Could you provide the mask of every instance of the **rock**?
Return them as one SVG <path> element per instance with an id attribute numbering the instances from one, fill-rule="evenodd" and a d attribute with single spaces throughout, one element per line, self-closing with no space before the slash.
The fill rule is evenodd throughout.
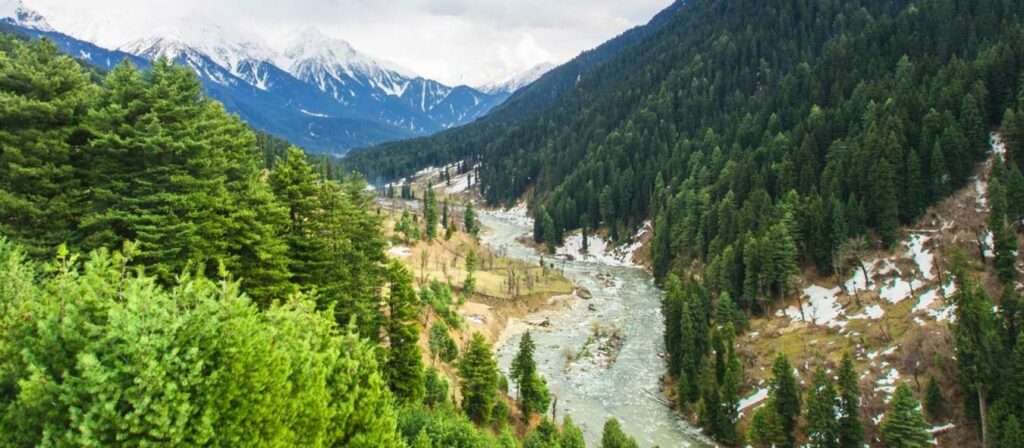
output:
<path id="1" fill-rule="evenodd" d="M 581 299 L 585 300 L 589 300 L 593 298 L 593 296 L 591 292 L 585 288 L 580 287 L 582 288 L 577 288 L 576 293 Z"/>
<path id="2" fill-rule="evenodd" d="M 589 304 L 588 307 L 588 311 L 592 312 L 596 312 L 597 311 L 597 307 L 593 304 Z"/>

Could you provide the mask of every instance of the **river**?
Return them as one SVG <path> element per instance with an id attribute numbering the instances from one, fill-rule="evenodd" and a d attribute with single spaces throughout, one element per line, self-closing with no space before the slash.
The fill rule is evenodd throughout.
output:
<path id="1" fill-rule="evenodd" d="M 659 446 L 663 448 L 707 445 L 702 438 L 665 405 L 665 396 L 660 392 L 659 378 L 664 371 L 663 320 L 660 311 L 661 293 L 648 273 L 638 268 L 613 266 L 581 261 L 550 260 L 575 284 L 590 291 L 593 296 L 590 300 L 578 300 L 569 311 L 539 313 L 524 320 L 531 321 L 546 317 L 552 319 L 549 328 L 532 328 L 522 322 L 514 323 L 506 330 L 505 344 L 497 349 L 500 368 L 507 374 L 522 334 L 529 329 L 536 343 L 536 360 L 539 372 L 547 381 L 550 390 L 557 399 L 557 414 L 560 421 L 567 413 L 582 428 L 589 446 L 600 446 L 601 433 L 606 419 L 613 416 L 619 419 L 625 431 L 637 439 L 641 447 Z M 511 214 L 486 212 L 479 215 L 484 226 L 483 241 L 496 249 L 503 249 L 509 257 L 538 262 L 541 254 L 517 240 L 532 231 L 528 222 Z M 620 329 L 625 337 L 615 362 L 606 368 L 602 367 L 566 369 L 566 352 L 583 348 L 592 332 L 593 323 Z"/>

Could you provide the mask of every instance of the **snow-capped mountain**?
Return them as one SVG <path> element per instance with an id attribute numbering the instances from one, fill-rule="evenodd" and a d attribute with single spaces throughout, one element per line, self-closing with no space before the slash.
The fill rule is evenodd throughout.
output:
<path id="1" fill-rule="evenodd" d="M 21 0 L 0 0 L 0 19 L 30 36 L 49 38 L 68 54 L 107 69 L 126 59 L 144 67 L 160 57 L 187 67 L 197 74 L 211 97 L 219 101 L 254 127 L 287 139 L 293 143 L 314 151 L 341 154 L 352 148 L 426 135 L 474 121 L 507 99 L 515 88 L 535 79 L 544 72 L 537 68 L 522 77 L 511 78 L 487 91 L 464 86 L 452 87 L 419 76 L 395 64 L 361 53 L 346 41 L 326 35 L 315 28 L 302 29 L 268 44 L 260 37 L 224 27 L 202 17 L 188 16 L 108 50 L 86 39 L 97 39 L 109 43 L 122 33 L 110 32 L 106 27 L 116 26 L 116 17 L 78 17 L 61 19 L 75 36 L 53 29 L 42 14 L 26 7 Z"/>
<path id="2" fill-rule="evenodd" d="M 541 63 L 524 72 L 507 77 L 499 81 L 483 85 L 478 87 L 480 91 L 491 94 L 497 94 L 502 93 L 511 94 L 532 83 L 557 66 L 551 63 Z"/>
<path id="3" fill-rule="evenodd" d="M 25 6 L 22 0 L 0 0 L 0 21 L 8 24 L 43 32 L 52 32 L 54 30 L 42 15 L 35 11 Z"/>

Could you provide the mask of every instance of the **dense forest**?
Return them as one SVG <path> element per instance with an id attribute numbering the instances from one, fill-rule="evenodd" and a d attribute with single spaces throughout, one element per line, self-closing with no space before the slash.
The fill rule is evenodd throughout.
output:
<path id="1" fill-rule="evenodd" d="M 452 290 L 440 284 L 418 290 L 408 269 L 387 259 L 381 219 L 361 178 L 342 174 L 327 160 L 309 156 L 279 140 L 255 133 L 204 94 L 193 72 L 161 60 L 144 72 L 126 62 L 105 74 L 60 54 L 53 43 L 0 35 L 0 297 L 0 446 L 244 446 L 455 447 L 584 446 L 582 431 L 567 417 L 560 425 L 543 417 L 534 430 L 515 422 L 544 413 L 549 399 L 544 381 L 535 372 L 532 343 L 525 339 L 511 380 L 522 388 L 522 404 L 511 401 L 490 344 L 477 334 L 465 348 L 454 345 L 445 326 L 433 328 L 429 351 L 455 372 L 455 386 L 428 362 L 420 343 L 425 308 L 451 313 Z M 608 437 L 630 443 L 612 421 Z"/>
<path id="2" fill-rule="evenodd" d="M 526 197 L 536 219 L 535 240 L 555 247 L 574 229 L 604 229 L 613 240 L 625 241 L 647 220 L 653 221 L 652 270 L 668 291 L 664 308 L 670 377 L 678 381 L 677 407 L 697 413 L 703 426 L 724 443 L 735 444 L 735 380 L 730 374 L 730 344 L 746 316 L 768 313 L 776 301 L 792 296 L 804 271 L 827 277 L 866 251 L 892 246 L 901 240 L 901 227 L 912 223 L 929 207 L 965 185 L 990 152 L 990 132 L 999 128 L 1007 140 L 1007 163 L 995 162 L 989 230 L 996 236 L 995 262 L 1008 291 L 996 301 L 975 285 L 967 266 L 954 273 L 959 289 L 954 300 L 962 314 L 954 332 L 968 415 L 975 419 L 988 446 L 1019 446 L 1019 390 L 995 389 L 1013 373 L 986 363 L 1020 353 L 1014 262 L 1024 200 L 1024 93 L 1020 80 L 1024 66 L 1024 3 L 1009 0 L 839 1 L 796 0 L 767 4 L 755 1 L 696 0 L 688 2 L 666 24 L 583 75 L 572 89 L 538 113 L 497 131 L 482 122 L 460 130 L 457 140 L 443 135 L 360 152 L 352 160 L 353 166 L 384 177 L 398 177 L 433 162 L 461 157 L 481 164 L 478 180 L 487 203 L 510 205 Z M 763 446 L 789 446 L 814 437 L 796 435 L 802 400 L 786 373 L 786 359 L 780 359 L 773 391 L 774 410 L 754 418 L 759 433 L 746 435 Z M 846 417 L 836 424 L 819 405 L 814 420 L 846 429 L 825 434 L 814 446 L 861 446 L 860 423 L 849 402 Z M 890 426 L 893 438 L 908 435 L 899 431 L 920 424 L 912 412 L 902 412 L 902 420 Z M 850 384 L 832 390 L 827 377 L 817 389 L 854 397 Z M 917 407 L 913 395 L 897 394 L 901 411 Z M 920 446 L 921 431 L 911 431 L 910 440 L 889 446 Z"/>

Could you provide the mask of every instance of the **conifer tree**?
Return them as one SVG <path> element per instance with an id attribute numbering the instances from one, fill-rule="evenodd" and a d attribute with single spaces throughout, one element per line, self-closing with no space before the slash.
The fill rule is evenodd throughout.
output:
<path id="1" fill-rule="evenodd" d="M 607 420 L 604 426 L 602 435 L 601 448 L 638 448 L 639 446 L 635 440 L 629 436 L 623 431 L 619 422 L 615 417 Z"/>
<path id="2" fill-rule="evenodd" d="M 489 345 L 481 334 L 475 333 L 458 364 L 461 388 L 463 398 L 462 407 L 465 414 L 473 421 L 480 425 L 489 422 L 497 397 L 497 388 L 498 378 L 497 365 Z"/>
<path id="3" fill-rule="evenodd" d="M 886 413 L 881 425 L 881 430 L 886 448 L 922 448 L 928 446 L 931 439 L 930 435 L 926 431 L 928 427 L 924 417 L 920 410 L 920 404 L 914 397 L 910 387 L 905 383 L 901 383 L 897 388 L 890 401 L 890 410 Z"/>
<path id="4" fill-rule="evenodd" d="M 464 213 L 464 227 L 466 232 L 474 236 L 478 235 L 479 231 L 479 225 L 477 221 L 476 215 L 473 202 L 467 202 L 465 206 Z"/>
<path id="5" fill-rule="evenodd" d="M 838 394 L 839 412 L 838 416 L 839 448 L 861 448 L 863 444 L 863 428 L 860 421 L 860 408 L 861 404 L 858 377 L 854 364 L 852 354 L 846 353 L 843 357 L 839 370 L 838 381 Z"/>
<path id="6" fill-rule="evenodd" d="M 432 186 L 428 185 L 424 200 L 424 211 L 425 237 L 429 242 L 437 237 L 438 217 L 437 202 L 436 194 Z"/>
<path id="7" fill-rule="evenodd" d="M 389 281 L 389 293 L 386 298 L 387 315 L 384 328 L 389 346 L 387 351 L 385 371 L 389 386 L 398 400 L 408 403 L 421 402 L 425 392 L 422 355 L 419 346 L 419 321 L 420 313 L 419 302 L 412 285 L 413 280 L 411 275 L 399 262 L 392 262 L 388 269 Z"/>
<path id="8" fill-rule="evenodd" d="M 747 441 L 757 448 L 768 448 L 784 446 L 789 442 L 781 423 L 781 419 L 778 413 L 773 399 L 769 399 L 767 403 L 756 411 L 748 428 Z"/>
<path id="9" fill-rule="evenodd" d="M 839 448 L 839 424 L 836 417 L 838 399 L 836 391 L 831 379 L 823 368 L 819 367 L 814 375 L 811 389 L 808 394 L 807 403 L 807 427 L 805 431 L 810 446 L 816 448 Z"/>
<path id="10" fill-rule="evenodd" d="M 581 428 L 575 425 L 570 415 L 567 415 L 563 421 L 562 428 L 562 432 L 559 441 L 559 448 L 586 448 L 584 436 Z"/>
<path id="11" fill-rule="evenodd" d="M 1017 278 L 1017 263 L 1018 237 L 1016 230 L 1013 226 L 1004 223 L 998 227 L 998 233 L 995 234 L 995 260 L 994 264 L 999 278 L 1004 284 L 1011 284 Z"/>
<path id="12" fill-rule="evenodd" d="M 784 354 L 780 353 L 772 364 L 772 377 L 769 387 L 776 413 L 778 414 L 781 427 L 787 439 L 787 446 L 794 446 L 796 442 L 796 428 L 801 412 L 801 403 L 799 387 L 788 359 Z"/>
<path id="13" fill-rule="evenodd" d="M 448 382 L 435 367 L 431 367 L 426 370 L 424 382 L 425 386 L 424 404 L 431 407 L 438 407 L 450 403 L 448 394 L 449 388 Z"/>
<path id="14" fill-rule="evenodd" d="M 934 376 L 931 376 L 927 382 L 924 408 L 928 416 L 933 419 L 938 419 L 942 417 L 945 405 L 945 400 L 942 394 L 942 392 Z"/>
<path id="15" fill-rule="evenodd" d="M 470 249 L 468 254 L 466 256 L 466 263 L 465 267 L 467 272 L 466 277 L 463 283 L 463 289 L 466 295 L 473 295 L 476 291 L 476 281 L 475 274 L 477 267 L 477 258 L 475 250 Z"/>
<path id="16" fill-rule="evenodd" d="M 429 335 L 429 347 L 432 355 L 435 360 L 439 359 L 447 363 L 451 363 L 458 355 L 458 349 L 454 341 L 448 331 L 447 325 L 441 322 L 435 322 L 431 328 Z"/>
<path id="17" fill-rule="evenodd" d="M 87 75 L 73 59 L 63 55 L 53 43 L 47 40 L 28 42 L 2 36 L 6 47 L 0 60 L 0 149 L 0 233 L 26 245 L 26 249 L 35 257 L 52 257 L 58 245 L 71 241 L 77 199 L 74 195 L 81 189 L 72 166 L 74 151 L 72 147 L 81 132 L 80 125 L 96 93 Z"/>
<path id="18" fill-rule="evenodd" d="M 991 303 L 983 289 L 968 278 L 962 261 L 954 261 L 954 274 L 957 284 L 957 291 L 954 297 L 957 319 L 953 327 L 953 331 L 956 343 L 957 363 L 965 392 L 965 404 L 967 413 L 976 417 L 982 425 L 982 443 L 987 444 L 987 422 L 989 392 L 994 385 L 996 360 L 1001 347 L 998 338 L 996 318 Z"/>
<path id="19" fill-rule="evenodd" d="M 530 332 L 528 330 L 521 338 L 518 352 L 511 365 L 510 380 L 518 386 L 520 404 L 524 414 L 528 417 L 532 414 L 546 411 L 550 403 L 550 396 L 545 383 L 538 373 L 534 357 L 535 346 Z"/>

